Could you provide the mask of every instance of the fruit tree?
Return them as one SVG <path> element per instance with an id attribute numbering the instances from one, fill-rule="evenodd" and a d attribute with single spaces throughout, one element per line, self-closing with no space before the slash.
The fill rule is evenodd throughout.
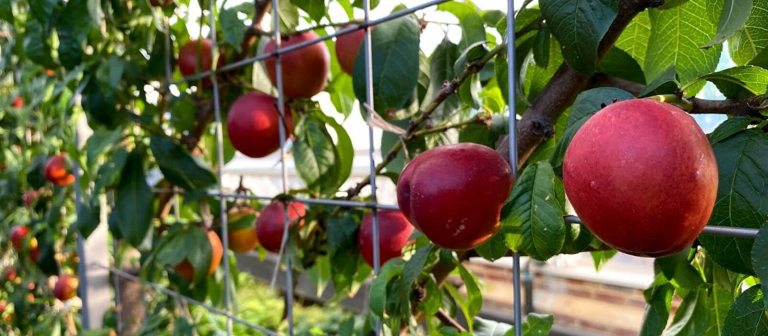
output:
<path id="1" fill-rule="evenodd" d="M 102 228 L 108 231 L 110 269 L 116 303 L 93 333 L 196 334 L 293 333 L 291 277 L 283 306 L 270 318 L 239 319 L 243 302 L 234 291 L 249 290 L 235 258 L 242 254 L 275 255 L 288 276 L 303 273 L 322 291 L 328 285 L 335 290 L 330 306 L 369 286 L 368 312 L 332 326 L 314 327 L 313 333 L 368 335 L 379 327 L 387 334 L 478 335 L 515 334 L 510 325 L 477 317 L 483 305 L 483 285 L 465 265 L 470 258 L 497 259 L 523 256 L 542 261 L 562 254 L 591 253 L 598 266 L 619 251 L 655 259 L 655 279 L 647 290 L 642 335 L 768 335 L 768 228 L 768 38 L 768 0 L 514 0 L 514 14 L 501 1 L 457 0 L 392 1 L 308 0 L 160 0 L 88 1 L 0 0 L 0 219 L 0 320 L 0 334 L 74 334 L 95 324 L 77 317 L 89 285 L 77 275 L 93 266 L 77 245 Z M 252 158 L 277 158 L 280 167 L 294 166 L 302 186 L 263 196 L 257 184 L 225 189 L 222 169 L 238 152 Z M 359 113 L 380 138 L 370 173 L 396 185 L 397 204 L 379 205 L 374 178 L 350 179 L 356 147 L 368 143 L 342 124 Z M 528 335 L 549 334 L 554 317 L 531 313 L 516 332 Z M 146 296 L 130 284 L 141 283 L 167 294 Z M 702 128 L 701 115 L 718 115 L 723 122 Z M 264 331 L 246 323 L 266 324 Z"/>

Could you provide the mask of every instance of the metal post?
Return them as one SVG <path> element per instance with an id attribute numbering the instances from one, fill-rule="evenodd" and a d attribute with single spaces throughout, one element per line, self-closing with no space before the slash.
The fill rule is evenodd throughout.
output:
<path id="1" fill-rule="evenodd" d="M 77 235 L 77 251 L 79 260 L 78 269 L 79 286 L 78 291 L 82 301 L 81 318 L 83 329 L 92 329 L 101 328 L 103 317 L 110 305 L 111 298 L 109 291 L 109 272 L 89 266 L 92 261 L 107 262 L 107 244 L 106 215 L 102 198 L 98 200 L 102 203 L 98 225 L 89 238 L 85 239 L 81 236 Z M 76 121 L 75 143 L 78 148 L 82 147 L 92 131 L 88 126 L 84 115 Z M 78 161 L 75 161 L 73 174 L 75 178 L 74 187 L 76 210 L 76 216 L 80 215 L 79 208 L 82 203 L 82 191 L 80 187 L 80 180 L 81 168 Z"/>
<path id="2" fill-rule="evenodd" d="M 508 0 L 507 25 L 507 49 L 508 71 L 508 94 L 509 156 L 509 161 L 512 168 L 513 176 L 517 176 L 518 156 L 517 152 L 516 129 L 516 92 L 515 88 L 516 84 L 515 53 L 515 15 L 514 0 Z M 522 336 L 521 287 L 520 255 L 516 252 L 513 256 L 513 278 L 514 314 L 515 336 Z"/>

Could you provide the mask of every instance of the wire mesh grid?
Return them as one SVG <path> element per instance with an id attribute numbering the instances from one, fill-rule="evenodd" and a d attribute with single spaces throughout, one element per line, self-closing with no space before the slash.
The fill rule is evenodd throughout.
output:
<path id="1" fill-rule="evenodd" d="M 262 201 L 273 201 L 273 196 L 226 193 L 223 184 L 224 150 L 220 95 L 217 75 L 254 64 L 269 58 L 275 58 L 277 95 L 279 112 L 280 162 L 282 192 L 286 194 L 288 175 L 285 160 L 287 156 L 285 151 L 286 137 L 284 119 L 285 115 L 281 55 L 360 30 L 364 31 L 362 58 L 364 57 L 367 117 L 371 119 L 374 112 L 372 70 L 372 55 L 370 27 L 408 15 L 451 0 L 433 0 L 395 12 L 377 19 L 370 19 L 370 0 L 363 0 L 363 21 L 337 30 L 333 33 L 281 48 L 280 18 L 278 14 L 278 0 L 270 0 L 272 4 L 273 39 L 276 45 L 275 51 L 267 52 L 216 68 L 216 61 L 212 70 L 199 72 L 176 81 L 172 81 L 170 28 L 166 17 L 163 22 L 165 33 L 165 72 L 166 80 L 162 87 L 167 91 L 170 85 L 210 78 L 212 85 L 218 171 L 218 184 L 215 192 L 209 191 L 208 195 L 219 199 L 221 208 L 226 208 L 226 199 L 248 199 Z M 193 304 L 215 314 L 226 317 L 227 334 L 232 335 L 235 322 L 268 335 L 279 335 L 276 332 L 238 317 L 232 311 L 232 287 L 224 285 L 224 309 L 191 298 L 161 285 L 147 281 L 117 268 L 88 262 L 85 258 L 80 265 L 81 286 L 88 287 L 87 277 L 82 276 L 89 267 L 107 269 L 114 277 L 115 305 L 120 306 L 119 278 L 136 282 L 183 302 Z M 374 139 L 374 130 L 372 124 L 368 122 L 370 202 L 318 198 L 294 197 L 293 200 L 301 203 L 344 207 L 373 209 L 373 262 L 374 274 L 378 275 L 380 267 L 378 210 L 398 210 L 398 205 L 382 204 L 377 202 L 376 169 Z M 285 262 L 287 311 L 288 334 L 293 336 L 293 290 L 289 250 L 285 249 L 287 243 L 289 219 L 285 210 L 284 230 L 272 280 L 273 287 L 281 262 Z M 516 111 L 515 68 L 510 66 L 508 72 L 509 161 L 513 168 L 513 174 L 517 176 Z M 520 254 L 514 253 L 513 258 L 513 297 L 515 336 L 522 335 L 521 285 Z M 507 12 L 506 51 L 509 64 L 515 64 L 515 0 L 508 0 Z M 743 238 L 751 238 L 757 234 L 758 229 L 707 226 L 702 233 Z M 216 16 L 216 0 L 208 0 L 208 23 L 210 27 L 211 57 L 215 60 L 217 55 Z M 223 251 L 229 251 L 227 212 L 220 211 L 221 232 Z M 178 213 L 178 196 L 184 192 L 173 189 L 153 189 L 154 193 L 172 193 L 175 198 L 174 210 Z M 84 328 L 89 328 L 87 297 L 83 296 L 82 321 Z M 229 283 L 231 272 L 226 252 L 223 256 L 225 284 Z M 80 190 L 75 182 L 75 200 L 78 206 L 81 202 Z M 566 216 L 567 223 L 580 223 L 578 216 Z M 83 252 L 83 239 L 78 238 L 78 249 L 81 256 L 86 256 Z M 380 322 L 376 321 L 375 328 L 378 336 L 382 329 Z M 117 326 L 120 331 L 123 323 L 118 313 Z M 112 248 L 116 252 L 119 241 L 113 240 Z M 75 166 L 75 177 L 79 178 L 79 169 Z"/>

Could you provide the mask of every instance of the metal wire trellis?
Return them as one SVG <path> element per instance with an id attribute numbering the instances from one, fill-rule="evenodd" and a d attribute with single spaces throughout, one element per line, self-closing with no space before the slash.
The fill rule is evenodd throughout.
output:
<path id="1" fill-rule="evenodd" d="M 269 58 L 275 58 L 275 71 L 279 118 L 281 181 L 283 194 L 288 192 L 288 178 L 285 147 L 287 136 L 284 122 L 286 113 L 283 92 L 283 80 L 281 55 L 299 49 L 359 30 L 364 30 L 363 51 L 365 74 L 367 117 L 372 119 L 374 111 L 373 60 L 370 27 L 408 15 L 450 0 L 433 0 L 374 19 L 370 18 L 370 0 L 363 0 L 363 22 L 348 28 L 340 29 L 331 34 L 281 48 L 280 16 L 278 12 L 279 0 L 270 0 L 272 4 L 272 35 L 275 45 L 274 52 L 261 54 L 219 67 L 213 61 L 213 70 L 200 72 L 177 81 L 172 81 L 170 31 L 166 17 L 164 18 L 166 79 L 163 92 L 167 95 L 169 86 L 182 82 L 199 80 L 208 77 L 212 85 L 218 171 L 217 192 L 208 192 L 209 196 L 219 198 L 221 209 L 226 209 L 226 199 L 250 199 L 262 201 L 273 201 L 273 196 L 225 193 L 223 182 L 223 169 L 224 165 L 223 134 L 218 74 L 244 67 Z M 140 283 L 179 300 L 199 306 L 212 313 L 226 317 L 227 335 L 233 335 L 233 321 L 269 335 L 279 335 L 276 332 L 237 317 L 232 311 L 231 275 L 228 259 L 228 220 L 226 211 L 221 211 L 221 235 L 223 248 L 225 307 L 221 309 L 186 296 L 113 267 L 91 263 L 83 258 L 80 266 L 81 284 L 87 288 L 86 268 L 93 267 L 107 269 L 115 276 L 115 300 L 119 307 L 120 287 L 117 277 Z M 374 132 L 372 124 L 368 123 L 369 158 L 371 201 L 365 202 L 331 199 L 296 197 L 292 199 L 300 203 L 345 207 L 373 209 L 373 246 L 374 276 L 378 276 L 380 267 L 378 210 L 399 210 L 398 206 L 378 203 L 377 195 Z M 513 170 L 513 175 L 517 176 L 516 112 L 515 41 L 515 13 L 514 0 L 507 0 L 507 29 L 506 33 L 508 72 L 509 161 Z M 286 248 L 290 219 L 285 206 L 284 230 L 271 283 L 274 287 L 281 262 L 285 263 L 286 310 L 289 335 L 293 335 L 294 324 L 293 307 L 293 283 L 289 252 Z M 520 256 L 517 252 L 513 256 L 513 291 L 515 336 L 522 335 L 521 285 Z M 704 233 L 743 238 L 753 238 L 759 230 L 755 229 L 709 226 L 704 229 Z M 212 48 L 211 55 L 215 61 L 217 54 L 216 17 L 216 0 L 208 0 L 208 21 Z M 83 326 L 88 328 L 88 301 L 84 290 L 80 292 L 83 299 Z M 154 193 L 174 193 L 178 197 L 179 191 L 171 189 L 155 189 Z M 577 216 L 565 216 L 566 223 L 581 223 Z M 82 200 L 77 183 L 75 183 L 76 204 L 80 205 Z M 380 321 L 376 320 L 376 332 L 378 336 L 382 329 Z M 123 325 L 118 312 L 118 330 Z M 115 240 L 113 247 L 116 256 L 118 245 Z M 78 239 L 78 249 L 82 249 L 82 241 Z M 75 173 L 76 180 L 79 174 L 76 166 Z M 79 250 L 82 259 L 86 254 Z"/>

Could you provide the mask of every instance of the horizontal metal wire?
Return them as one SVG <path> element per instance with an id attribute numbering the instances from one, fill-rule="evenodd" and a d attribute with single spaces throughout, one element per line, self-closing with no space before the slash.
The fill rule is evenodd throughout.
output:
<path id="1" fill-rule="evenodd" d="M 385 204 L 370 202 L 364 202 L 344 200 L 297 197 L 293 197 L 292 199 L 301 203 L 347 207 L 376 208 L 386 210 L 399 210 L 399 206 L 394 204 Z M 250 199 L 266 201 L 270 201 L 274 199 L 274 196 L 268 196 L 248 194 L 223 193 L 213 192 L 209 192 L 208 195 L 214 197 L 219 197 L 237 199 Z M 153 193 L 174 193 L 183 194 L 183 191 L 181 191 L 170 189 L 153 189 Z"/>
<path id="2" fill-rule="evenodd" d="M 396 19 L 433 6 L 450 1 L 451 0 L 432 0 L 416 6 L 398 11 L 384 17 L 374 20 L 370 20 L 368 24 L 360 23 L 353 24 L 353 27 L 338 30 L 331 34 L 321 36 L 316 39 L 306 41 L 289 46 L 280 48 L 272 52 L 262 54 L 225 65 L 215 70 L 211 70 L 194 74 L 168 84 L 176 84 L 188 81 L 196 81 L 214 74 L 222 73 L 238 69 L 243 67 L 268 58 L 275 57 L 279 54 L 290 52 L 316 44 L 340 36 L 352 33 L 358 30 L 364 29 L 367 26 L 372 26 Z"/>
<path id="3" fill-rule="evenodd" d="M 731 237 L 738 238 L 754 238 L 758 233 L 760 229 L 746 228 L 735 227 L 717 226 L 713 226 L 709 225 L 704 227 L 702 233 L 707 234 Z M 565 217 L 566 223 L 577 224 L 582 224 L 580 217 L 569 215 Z"/>
<path id="4" fill-rule="evenodd" d="M 223 310 L 194 299 L 190 298 L 170 289 L 142 279 L 138 277 L 115 268 L 93 263 L 88 266 L 90 266 L 102 268 L 107 270 L 115 275 L 132 281 L 141 283 L 167 295 L 172 296 L 176 298 L 201 307 L 213 313 L 230 318 L 231 320 L 269 335 L 279 336 L 279 334 L 275 332 L 258 325 L 242 319 Z"/>
<path id="5" fill-rule="evenodd" d="M 354 207 L 375 208 L 387 210 L 399 210 L 399 206 L 391 204 L 378 204 L 370 202 L 362 202 L 342 200 L 293 197 L 294 200 L 302 203 L 326 205 L 346 207 Z M 740 238 L 754 238 L 760 230 L 757 229 L 708 225 L 703 229 L 703 233 L 708 234 Z M 213 192 L 209 196 L 242 199 L 255 199 L 269 201 L 275 197 L 244 194 L 221 194 Z M 582 224 L 581 220 L 578 216 L 568 215 L 563 217 L 566 223 L 577 224 Z M 176 192 L 170 189 L 159 189 L 154 192 Z"/>

